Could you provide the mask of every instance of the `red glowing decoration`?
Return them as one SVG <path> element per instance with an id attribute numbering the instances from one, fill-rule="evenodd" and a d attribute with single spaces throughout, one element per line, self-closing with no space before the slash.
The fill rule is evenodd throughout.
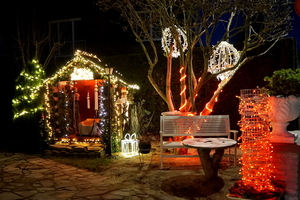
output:
<path id="1" fill-rule="evenodd" d="M 186 87 L 185 83 L 186 79 L 186 74 L 183 66 L 182 66 L 179 71 L 181 76 L 180 81 L 181 90 L 180 93 L 181 99 L 184 101 L 181 101 L 181 105 L 180 106 L 179 111 L 183 111 L 181 112 L 185 111 L 185 107 L 187 103 L 186 96 L 185 97 Z"/>
<path id="2" fill-rule="evenodd" d="M 294 7 L 295 11 L 299 17 L 300 15 L 300 0 L 295 0 Z"/>
<path id="3" fill-rule="evenodd" d="M 238 197 L 249 197 L 248 194 L 259 196 L 264 195 L 276 195 L 275 192 L 278 192 L 278 188 L 274 184 L 275 177 L 271 175 L 274 168 L 271 162 L 272 145 L 269 141 L 270 131 L 269 119 L 267 114 L 268 110 L 268 95 L 263 89 L 246 89 L 241 91 L 239 110 L 241 117 L 239 124 L 241 128 L 242 134 L 240 138 L 242 142 L 240 148 L 242 151 L 242 155 L 240 162 L 242 165 L 240 172 L 242 175 L 242 180 L 237 182 L 235 186 L 231 188 L 229 196 Z"/>

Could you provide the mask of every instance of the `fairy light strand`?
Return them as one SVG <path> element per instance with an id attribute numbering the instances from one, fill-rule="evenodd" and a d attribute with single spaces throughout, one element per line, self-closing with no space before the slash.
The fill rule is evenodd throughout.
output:
<path id="1" fill-rule="evenodd" d="M 234 67 L 238 62 L 240 58 L 240 54 L 239 53 L 234 47 L 234 46 L 225 41 L 221 41 L 218 46 L 214 47 L 215 48 L 208 62 L 209 67 L 208 71 L 214 74 L 218 73 L 226 69 L 228 69 Z M 217 75 L 218 80 L 222 80 L 226 79 L 231 76 L 236 72 L 237 68 L 230 70 Z"/>
<path id="2" fill-rule="evenodd" d="M 187 39 L 185 31 L 184 31 L 176 26 L 172 27 L 174 28 L 176 32 L 176 36 L 178 36 L 177 40 L 179 43 L 178 45 L 174 37 L 175 33 L 171 33 L 173 29 L 169 27 L 164 29 L 162 32 L 162 40 L 161 40 L 163 51 L 164 49 L 165 53 L 169 55 L 171 52 L 172 57 L 176 58 L 181 55 L 180 54 L 179 46 L 180 44 L 183 52 L 187 50 L 188 46 Z"/>
<path id="3" fill-rule="evenodd" d="M 24 68 L 26 69 L 22 70 L 17 80 L 16 91 L 17 96 L 12 100 L 12 104 L 14 108 L 14 117 L 12 118 L 16 119 L 22 116 L 29 114 L 33 114 L 44 109 L 41 103 L 36 102 L 39 101 L 41 90 L 43 87 L 43 79 L 45 74 L 44 70 L 37 60 L 33 59 L 29 66 L 27 66 L 33 69 Z M 33 106 L 37 104 L 39 105 L 37 106 Z"/>
<path id="4" fill-rule="evenodd" d="M 241 94 L 239 108 L 239 112 L 241 115 L 241 119 L 239 123 L 242 133 L 241 137 L 238 139 L 242 141 L 240 148 L 242 151 L 242 155 L 240 162 L 242 165 L 240 172 L 242 174 L 242 178 L 243 184 L 251 186 L 258 191 L 267 190 L 274 191 L 274 187 L 271 182 L 272 178 L 276 178 L 271 175 L 274 167 L 271 163 L 272 144 L 269 141 L 270 128 L 269 127 L 269 120 L 267 116 L 268 104 L 268 95 L 259 89 L 244 89 L 246 90 L 241 90 Z"/>

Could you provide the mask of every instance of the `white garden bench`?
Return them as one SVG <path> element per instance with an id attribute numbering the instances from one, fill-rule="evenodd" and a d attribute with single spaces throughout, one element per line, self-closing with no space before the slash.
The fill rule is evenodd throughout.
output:
<path id="1" fill-rule="evenodd" d="M 198 157 L 198 155 L 182 154 L 184 155 L 166 154 L 164 152 L 165 149 L 188 148 L 188 147 L 183 145 L 180 141 L 165 141 L 166 137 L 186 136 L 201 137 L 224 137 L 231 138 L 237 141 L 237 130 L 230 130 L 230 124 L 228 115 L 209 115 L 205 116 L 161 116 L 160 119 L 160 168 L 163 169 L 163 158 L 180 157 Z M 235 145 L 233 154 L 230 152 L 230 148 L 224 155 L 224 157 L 229 157 L 233 158 L 234 166 L 236 166 L 237 156 L 237 148 Z M 233 138 L 231 136 L 232 133 Z"/>

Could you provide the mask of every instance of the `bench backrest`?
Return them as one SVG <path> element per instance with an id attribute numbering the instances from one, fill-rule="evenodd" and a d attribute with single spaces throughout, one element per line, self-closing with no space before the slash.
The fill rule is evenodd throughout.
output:
<path id="1" fill-rule="evenodd" d="M 226 136 L 230 135 L 230 130 L 229 115 L 208 115 L 206 116 L 160 116 L 160 133 L 164 136 L 175 136 L 173 135 L 183 136 L 187 134 L 199 136 Z"/>

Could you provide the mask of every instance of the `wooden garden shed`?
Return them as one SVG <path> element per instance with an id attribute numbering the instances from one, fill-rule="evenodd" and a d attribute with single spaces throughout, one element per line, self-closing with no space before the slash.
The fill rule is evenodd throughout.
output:
<path id="1" fill-rule="evenodd" d="M 63 147 L 69 149 L 74 149 L 74 146 L 82 148 L 100 146 L 103 144 L 102 138 L 103 134 L 107 134 L 108 129 L 111 132 L 113 141 L 118 143 L 123 137 L 124 128 L 129 121 L 129 110 L 130 106 L 133 102 L 133 91 L 139 88 L 138 86 L 129 84 L 122 80 L 121 75 L 114 71 L 106 65 L 102 64 L 100 59 L 97 56 L 78 50 L 74 53 L 74 57 L 52 76 L 44 81 L 45 86 L 44 101 L 45 112 L 43 117 L 45 118 L 45 127 L 48 134 L 48 141 L 52 147 Z"/>

